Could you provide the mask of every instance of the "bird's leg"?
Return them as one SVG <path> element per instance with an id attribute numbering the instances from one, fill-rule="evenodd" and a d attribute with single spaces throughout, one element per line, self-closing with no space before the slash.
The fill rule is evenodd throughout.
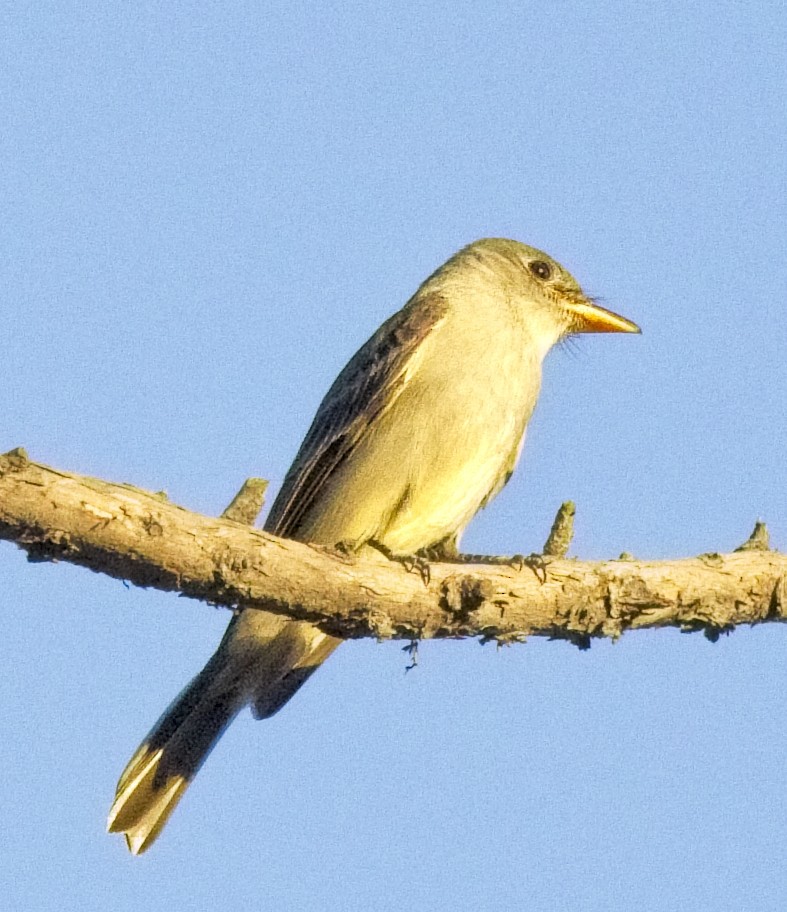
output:
<path id="1" fill-rule="evenodd" d="M 367 544 L 373 547 L 390 560 L 401 563 L 408 572 L 418 571 L 425 586 L 429 584 L 431 577 L 430 563 L 480 564 L 494 566 L 514 566 L 518 571 L 528 566 L 542 585 L 547 580 L 547 568 L 550 558 L 546 555 L 533 553 L 527 556 L 520 554 L 504 556 L 462 553 L 458 551 L 455 535 L 433 545 L 408 555 L 397 555 L 377 540 L 370 540 Z"/>
<path id="2" fill-rule="evenodd" d="M 513 566 L 520 570 L 527 566 L 533 571 L 538 581 L 542 584 L 546 581 L 549 558 L 545 555 L 533 553 L 527 556 L 520 554 L 509 556 L 486 555 L 465 553 L 459 552 L 455 534 L 420 552 L 426 557 L 436 562 L 464 564 L 483 564 L 495 566 Z"/>

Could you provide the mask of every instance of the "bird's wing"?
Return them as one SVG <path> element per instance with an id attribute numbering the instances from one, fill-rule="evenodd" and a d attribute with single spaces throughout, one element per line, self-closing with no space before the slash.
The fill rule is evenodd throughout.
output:
<path id="1" fill-rule="evenodd" d="M 272 533 L 286 537 L 296 537 L 301 520 L 315 502 L 335 471 L 347 458 L 379 417 L 390 408 L 406 384 L 412 359 L 420 344 L 444 318 L 447 308 L 445 300 L 436 294 L 425 297 L 416 296 L 401 310 L 388 319 L 362 347 L 341 372 L 323 400 L 297 455 L 285 478 L 282 488 L 271 509 L 265 528 Z"/>

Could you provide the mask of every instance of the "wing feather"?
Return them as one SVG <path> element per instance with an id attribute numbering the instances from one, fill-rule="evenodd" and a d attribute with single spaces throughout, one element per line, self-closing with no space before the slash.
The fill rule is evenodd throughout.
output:
<path id="1" fill-rule="evenodd" d="M 285 537 L 296 537 L 300 524 L 331 478 L 382 414 L 389 409 L 406 384 L 411 361 L 420 344 L 444 318 L 448 305 L 438 293 L 426 296 L 416 295 L 403 309 L 390 317 L 361 348 L 341 372 L 323 400 L 275 501 L 265 525 L 266 530 Z"/>

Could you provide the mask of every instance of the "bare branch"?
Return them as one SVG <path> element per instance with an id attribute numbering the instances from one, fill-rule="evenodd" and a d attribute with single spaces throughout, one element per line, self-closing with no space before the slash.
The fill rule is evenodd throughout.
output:
<path id="1" fill-rule="evenodd" d="M 759 551 L 768 551 L 770 548 L 768 530 L 764 523 L 759 520 L 755 523 L 754 528 L 749 538 L 741 545 L 735 549 L 736 552 L 752 550 Z"/>
<path id="2" fill-rule="evenodd" d="M 253 525 L 262 509 L 268 484 L 268 480 L 252 477 L 247 479 L 226 509 L 221 514 L 222 518 L 231 520 L 246 525 Z"/>
<path id="3" fill-rule="evenodd" d="M 319 547 L 282 539 L 232 521 L 195 514 L 168 502 L 164 495 L 64 472 L 29 461 L 22 449 L 0 456 L 0 538 L 12 540 L 27 551 L 30 560 L 65 560 L 139 585 L 177 592 L 212 604 L 258 608 L 312 622 L 339 636 L 413 639 L 468 636 L 507 642 L 535 635 L 564 638 L 586 647 L 592 637 L 616 637 L 630 629 L 671 626 L 686 630 L 703 630 L 712 639 L 737 625 L 786 620 L 787 616 L 787 556 L 771 550 L 750 550 L 663 562 L 624 560 L 593 563 L 559 559 L 549 562 L 547 582 L 541 585 L 530 570 L 504 566 L 432 564 L 428 587 L 419 576 L 381 558 L 357 559 Z"/>
<path id="4" fill-rule="evenodd" d="M 544 556 L 564 558 L 567 554 L 573 537 L 574 526 L 575 506 L 573 501 L 563 502 L 557 512 L 543 550 Z"/>

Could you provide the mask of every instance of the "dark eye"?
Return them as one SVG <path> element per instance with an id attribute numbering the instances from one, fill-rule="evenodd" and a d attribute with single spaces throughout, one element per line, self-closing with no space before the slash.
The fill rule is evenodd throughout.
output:
<path id="1" fill-rule="evenodd" d="M 539 260 L 529 262 L 529 268 L 532 274 L 541 280 L 545 281 L 550 279 L 552 275 L 552 268 L 547 262 Z"/>

